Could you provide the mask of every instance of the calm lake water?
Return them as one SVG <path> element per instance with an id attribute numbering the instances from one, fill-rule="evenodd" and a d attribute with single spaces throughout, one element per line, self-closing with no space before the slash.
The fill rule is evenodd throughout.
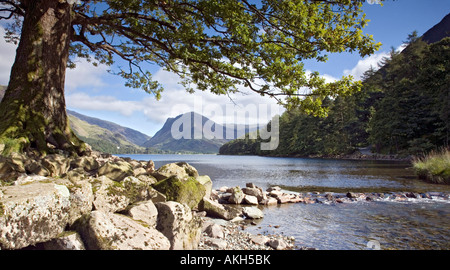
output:
<path id="1" fill-rule="evenodd" d="M 298 246 L 313 247 L 320 249 L 367 249 L 368 241 L 377 241 L 382 249 L 450 249 L 450 201 L 422 200 L 405 202 L 383 201 L 369 202 L 357 202 L 333 205 L 319 204 L 290 204 L 266 207 L 262 208 L 266 217 L 258 221 L 257 225 L 249 225 L 246 230 L 254 234 L 280 233 L 295 237 Z M 276 185 L 293 192 L 328 192 L 345 193 L 349 191 L 360 192 L 386 192 L 403 191 L 426 192 L 434 191 L 450 193 L 450 186 L 428 184 L 416 179 L 408 164 L 398 162 L 376 161 L 362 161 L 264 157 L 248 156 L 190 155 L 125 155 L 137 160 L 154 160 L 156 168 L 168 163 L 185 161 L 194 166 L 201 175 L 209 175 L 213 182 L 213 188 L 239 186 L 244 187 L 246 183 L 251 182 L 264 189 Z"/>

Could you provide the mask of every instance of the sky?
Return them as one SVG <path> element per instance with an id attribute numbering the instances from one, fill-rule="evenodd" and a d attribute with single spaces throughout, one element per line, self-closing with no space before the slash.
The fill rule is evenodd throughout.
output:
<path id="1" fill-rule="evenodd" d="M 132 128 L 150 136 L 154 135 L 163 125 L 167 118 L 191 111 L 199 112 L 217 122 L 229 124 L 236 122 L 241 124 L 247 121 L 253 124 L 257 121 L 266 122 L 275 114 L 283 112 L 282 108 L 278 107 L 274 100 L 243 89 L 244 93 L 227 96 L 218 96 L 211 93 L 198 91 L 194 94 L 188 94 L 180 84 L 176 75 L 155 67 L 153 77 L 161 83 L 165 89 L 159 102 L 152 96 L 139 89 L 128 88 L 124 86 L 125 81 L 120 77 L 112 75 L 107 72 L 110 67 L 103 66 L 95 67 L 83 60 L 76 59 L 77 68 L 68 70 L 66 76 L 66 103 L 68 109 L 90 116 L 113 122 L 126 127 Z M 309 71 L 317 71 L 328 80 L 334 80 L 346 75 L 353 75 L 357 80 L 371 66 L 376 67 L 378 62 L 393 48 L 400 50 L 406 37 L 415 30 L 421 35 L 438 23 L 450 12 L 450 0 L 386 0 L 382 6 L 368 2 L 364 4 L 363 9 L 370 22 L 363 32 L 373 35 L 375 40 L 383 44 L 379 51 L 372 55 L 362 58 L 357 54 L 346 53 L 329 55 L 329 60 L 325 63 L 317 63 L 313 61 L 305 61 L 305 68 Z M 8 85 L 10 70 L 14 60 L 16 47 L 0 38 L 0 85 Z M 255 105 L 259 113 L 258 117 L 233 115 L 238 110 L 248 110 Z M 0 24 L 0 35 L 4 36 L 4 29 Z M 220 117 L 225 114 L 228 118 Z"/>

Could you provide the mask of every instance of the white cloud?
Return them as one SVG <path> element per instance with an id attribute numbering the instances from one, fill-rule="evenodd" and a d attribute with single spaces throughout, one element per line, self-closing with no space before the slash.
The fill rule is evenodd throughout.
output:
<path id="1" fill-rule="evenodd" d="M 215 95 L 208 91 L 197 91 L 193 94 L 190 94 L 179 84 L 180 80 L 177 75 L 161 69 L 154 74 L 153 78 L 163 84 L 165 89 L 162 94 L 162 98 L 158 101 L 153 97 L 149 96 L 140 100 L 128 101 L 122 101 L 113 96 L 107 95 L 97 96 L 79 92 L 69 93 L 66 97 L 67 105 L 72 108 L 76 109 L 118 112 L 125 116 L 130 116 L 138 112 L 143 114 L 149 120 L 154 123 L 164 123 L 168 117 L 174 117 L 187 112 L 194 111 L 203 115 L 219 123 L 244 123 L 248 120 L 251 124 L 258 123 L 266 123 L 275 113 L 281 113 L 281 108 L 277 107 L 278 111 L 276 110 L 271 111 L 270 104 L 276 104 L 276 101 L 267 97 L 263 97 L 242 88 L 243 93 L 234 94 L 229 97 L 225 95 Z M 261 110 L 260 115 L 238 115 L 238 112 L 242 113 L 249 110 L 254 104 L 259 111 L 259 106 L 268 107 L 267 113 Z"/>
<path id="2" fill-rule="evenodd" d="M 7 85 L 9 81 L 10 74 L 11 68 L 13 64 L 15 58 L 17 46 L 11 43 L 7 43 L 4 39 L 5 32 L 4 28 L 0 26 L 0 85 Z"/>
<path id="3" fill-rule="evenodd" d="M 135 112 L 143 109 L 141 102 L 131 101 L 125 101 L 119 100 L 115 97 L 111 96 L 91 96 L 87 94 L 78 92 L 80 93 L 76 93 L 70 94 L 66 96 L 66 102 L 68 107 L 82 109 L 86 110 L 103 111 L 110 111 L 119 112 L 125 116 L 131 116 Z"/>
<path id="4" fill-rule="evenodd" d="M 358 61 L 357 65 L 353 68 L 354 69 L 348 70 L 348 69 L 343 71 L 344 75 L 351 75 L 357 80 L 362 79 L 363 74 L 372 67 L 375 69 L 378 69 L 378 63 L 385 57 L 389 56 L 389 54 L 384 52 L 383 53 L 375 54 Z"/>
<path id="5" fill-rule="evenodd" d="M 73 91 L 78 89 L 82 87 L 99 88 L 107 86 L 102 77 L 107 74 L 107 66 L 104 65 L 94 66 L 85 59 L 78 58 L 73 61 L 76 65 L 76 69 L 67 69 L 66 74 L 65 87 L 67 91 Z"/>
<path id="6" fill-rule="evenodd" d="M 379 68 L 378 64 L 383 58 L 388 57 L 390 56 L 389 52 L 380 52 L 382 53 L 374 54 L 372 55 L 363 59 L 359 60 L 356 66 L 352 69 L 351 70 L 347 69 L 343 71 L 344 75 L 352 75 L 356 80 L 362 79 L 363 74 L 372 67 L 376 70 Z M 407 45 L 406 44 L 402 44 L 396 48 L 396 52 L 401 52 L 405 49 Z"/>
<path id="7" fill-rule="evenodd" d="M 241 93 L 226 95 L 216 95 L 208 91 L 197 91 L 193 94 L 188 94 L 181 84 L 177 84 L 180 80 L 177 75 L 161 69 L 154 74 L 153 78 L 157 80 L 163 84 L 165 89 L 163 93 L 160 101 L 150 98 L 142 100 L 145 108 L 144 112 L 148 118 L 158 122 L 162 122 L 168 117 L 174 117 L 180 114 L 192 111 L 199 113 L 219 123 L 229 123 L 233 122 L 242 123 L 246 121 L 257 122 L 267 122 L 273 115 L 273 113 L 269 115 L 270 109 L 266 117 L 250 118 L 248 115 L 246 118 L 237 116 L 238 112 L 242 112 L 249 108 L 247 106 L 254 104 L 258 107 L 262 104 L 269 104 L 276 104 L 275 100 L 268 97 L 263 97 L 244 88 L 240 89 Z M 236 119 L 232 119 L 235 112 L 236 114 Z"/>

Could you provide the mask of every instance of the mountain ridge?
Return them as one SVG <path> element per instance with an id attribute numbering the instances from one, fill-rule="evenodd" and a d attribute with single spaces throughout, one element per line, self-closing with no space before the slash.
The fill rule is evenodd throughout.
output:
<path id="1" fill-rule="evenodd" d="M 81 139 L 87 143 L 95 150 L 108 153 L 114 154 L 135 153 L 139 153 L 144 152 L 145 148 L 139 146 L 129 141 L 127 137 L 122 134 L 113 132 L 107 129 L 101 127 L 97 125 L 91 124 L 85 121 L 80 119 L 72 114 L 68 114 L 70 125 L 75 134 Z"/>
<path id="2" fill-rule="evenodd" d="M 429 44 L 437 42 L 441 40 L 446 37 L 450 37 L 450 13 L 449 13 L 438 23 L 428 30 L 422 35 L 422 40 L 423 40 Z"/>
<path id="3" fill-rule="evenodd" d="M 233 127 L 225 126 L 219 124 L 200 114 L 193 112 L 184 113 L 172 118 L 168 118 L 161 129 L 150 139 L 142 145 L 146 147 L 151 147 L 166 151 L 185 152 L 216 153 L 218 153 L 221 146 L 227 142 L 237 137 L 236 134 L 243 134 L 256 129 L 256 126 L 251 126 L 233 125 Z M 172 135 L 172 125 L 178 120 L 183 121 L 180 117 L 184 117 L 191 122 L 190 123 L 189 137 L 187 138 L 174 139 Z M 206 138 L 203 129 L 208 122 L 209 126 L 212 132 L 217 131 L 219 138 Z M 201 119 L 201 126 L 196 125 L 194 118 Z M 195 138 L 195 134 L 202 134 L 202 138 L 200 139 Z M 228 139 L 227 138 L 227 134 L 229 138 L 232 133 L 232 139 Z M 221 134 L 218 133 L 222 130 Z M 186 131 L 185 135 L 188 135 Z"/>
<path id="4" fill-rule="evenodd" d="M 112 133 L 116 133 L 121 135 L 125 137 L 129 141 L 134 144 L 138 146 L 144 146 L 142 145 L 152 137 L 133 129 L 119 125 L 115 123 L 97 118 L 84 115 L 74 111 L 67 110 L 68 115 L 71 115 L 92 125 L 95 125 L 107 130 L 111 131 Z"/>

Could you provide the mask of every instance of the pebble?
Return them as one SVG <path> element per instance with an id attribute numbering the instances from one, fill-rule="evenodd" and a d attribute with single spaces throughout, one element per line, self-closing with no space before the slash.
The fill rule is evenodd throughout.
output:
<path id="1" fill-rule="evenodd" d="M 224 233 L 224 237 L 219 239 L 211 237 L 204 231 L 202 234 L 198 249 L 201 250 L 278 250 L 283 249 L 287 250 L 298 249 L 302 249 L 295 247 L 295 238 L 281 235 L 255 235 L 242 230 L 239 224 L 228 222 L 222 226 L 221 224 Z M 208 223 L 211 222 L 210 218 L 204 216 L 203 220 Z"/>

